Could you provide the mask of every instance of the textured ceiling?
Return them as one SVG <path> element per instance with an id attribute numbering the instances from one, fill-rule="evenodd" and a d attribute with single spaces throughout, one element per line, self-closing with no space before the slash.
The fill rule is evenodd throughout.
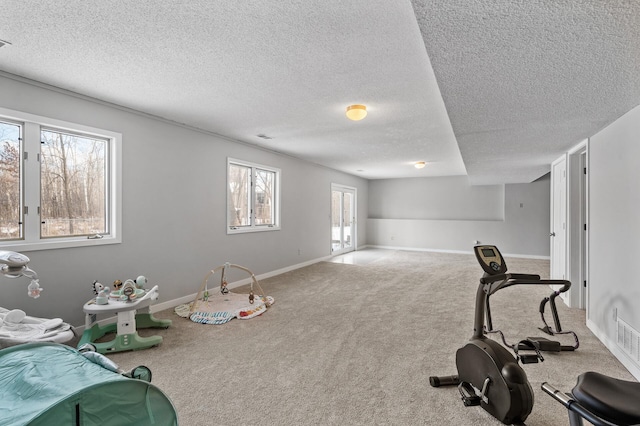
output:
<path id="1" fill-rule="evenodd" d="M 3 0 L 0 10 L 0 39 L 9 42 L 0 48 L 0 70 L 235 139 L 367 178 L 469 175 L 471 183 L 484 184 L 532 181 L 549 171 L 549 164 L 568 148 L 591 135 L 640 103 L 640 1 L 572 1 L 364 0 L 310 2 L 301 0 L 134 1 L 75 0 L 63 1 Z M 350 122 L 343 116 L 347 104 L 365 103 L 370 115 L 362 122 Z M 421 159 L 429 164 L 421 171 L 410 166 Z"/>
<path id="2" fill-rule="evenodd" d="M 529 182 L 549 171 L 549 166 L 560 154 L 603 128 L 640 103 L 640 1 L 620 0 L 413 0 L 413 6 L 460 149 L 471 182 L 478 184 L 500 182 Z"/>

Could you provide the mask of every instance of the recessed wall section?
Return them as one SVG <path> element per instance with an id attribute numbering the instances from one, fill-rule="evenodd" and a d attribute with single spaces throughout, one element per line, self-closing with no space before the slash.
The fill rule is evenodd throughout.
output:
<path id="1" fill-rule="evenodd" d="M 470 185 L 466 176 L 454 176 L 450 177 L 439 177 L 373 180 L 369 182 L 369 219 L 417 219 L 440 220 L 504 220 L 505 200 L 505 185 Z"/>

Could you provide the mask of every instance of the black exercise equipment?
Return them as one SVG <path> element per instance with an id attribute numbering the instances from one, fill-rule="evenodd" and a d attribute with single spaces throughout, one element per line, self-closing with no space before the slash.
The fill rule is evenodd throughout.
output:
<path id="1" fill-rule="evenodd" d="M 582 426 L 584 419 L 596 426 L 627 425 L 635 425 L 640 424 L 640 383 L 617 379 L 593 372 L 587 372 L 579 376 L 576 385 L 570 394 L 564 393 L 545 382 L 541 386 L 544 391 L 568 409 L 570 426 Z"/>
<path id="2" fill-rule="evenodd" d="M 555 298 L 566 291 L 571 287 L 566 285 L 558 290 L 552 292 L 550 296 L 543 299 L 540 304 L 539 310 L 544 327 L 540 328 L 539 329 L 547 334 L 552 336 L 557 335 L 566 335 L 568 334 L 572 336 L 574 340 L 574 345 L 562 345 L 558 342 L 554 342 L 556 347 L 555 351 L 573 351 L 579 348 L 579 340 L 575 332 L 571 331 L 563 331 L 560 322 L 555 302 Z M 545 306 L 548 302 L 551 309 L 553 321 L 554 321 L 555 329 L 549 326 L 545 319 L 544 312 L 545 314 Z M 544 338 L 538 338 L 542 339 L 549 340 Z"/>
<path id="3" fill-rule="evenodd" d="M 523 424 L 533 408 L 534 396 L 525 372 L 511 353 L 499 343 L 485 336 L 485 310 L 488 297 L 498 291 L 509 286 L 525 284 L 564 285 L 569 282 L 565 280 L 541 280 L 539 275 L 521 274 L 507 274 L 506 263 L 496 246 L 483 245 L 474 247 L 476 257 L 484 271 L 476 295 L 474 323 L 474 332 L 468 343 L 456 351 L 456 365 L 458 372 L 457 376 L 430 377 L 430 384 L 435 387 L 457 384 L 465 407 L 478 405 L 505 424 Z M 524 363 L 539 357 L 539 350 L 530 342 L 531 347 L 537 354 L 531 357 L 522 355 L 516 355 Z M 515 350 L 519 350 L 519 345 L 515 345 Z"/>
<path id="4" fill-rule="evenodd" d="M 498 334 L 505 346 L 511 347 L 517 354 L 518 350 L 526 350 L 534 348 L 539 351 L 550 352 L 573 351 L 579 348 L 579 340 L 575 332 L 571 331 L 563 331 L 560 321 L 555 301 L 556 297 L 570 289 L 571 285 L 570 281 L 566 281 L 560 289 L 552 291 L 551 295 L 542 299 L 539 308 L 540 314 L 544 327 L 538 328 L 542 331 L 551 336 L 560 335 L 571 335 L 574 341 L 574 345 L 562 345 L 560 342 L 551 340 L 545 337 L 529 337 L 515 345 L 507 342 L 502 331 L 493 328 L 493 323 L 491 315 L 490 300 L 489 294 L 487 295 L 485 308 L 486 314 L 486 321 L 485 332 Z M 555 328 L 550 327 L 545 319 L 545 307 L 548 302 L 550 307 Z M 538 358 L 541 362 L 543 359 L 541 355 Z"/>

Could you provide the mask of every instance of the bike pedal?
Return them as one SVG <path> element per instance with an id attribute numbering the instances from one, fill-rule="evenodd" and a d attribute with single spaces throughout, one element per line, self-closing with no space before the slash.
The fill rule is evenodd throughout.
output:
<path id="1" fill-rule="evenodd" d="M 475 394 L 473 387 L 469 383 L 465 382 L 461 382 L 458 387 L 463 403 L 466 407 L 473 406 L 477 406 L 481 404 L 481 398 Z"/>

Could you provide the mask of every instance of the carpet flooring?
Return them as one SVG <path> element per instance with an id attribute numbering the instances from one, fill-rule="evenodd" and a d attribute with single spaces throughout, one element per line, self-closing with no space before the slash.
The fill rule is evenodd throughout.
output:
<path id="1" fill-rule="evenodd" d="M 223 325 L 197 324 L 176 315 L 172 309 L 155 313 L 156 317 L 173 319 L 173 325 L 167 330 L 141 330 L 140 335 L 159 334 L 165 339 L 161 345 L 147 350 L 110 354 L 110 358 L 126 370 L 141 364 L 151 367 L 154 383 L 170 397 L 178 412 L 181 425 L 494 425 L 502 424 L 478 407 L 464 407 L 455 388 L 432 388 L 428 376 L 456 374 L 455 353 L 472 335 L 475 292 L 482 272 L 473 255 L 388 250 L 375 253 L 364 250 L 360 259 L 336 258 L 335 262 L 321 262 L 261 281 L 261 287 L 277 301 L 264 315 L 248 320 L 235 319 Z M 584 311 L 568 309 L 561 302 L 558 307 L 564 329 L 574 330 L 580 338 L 580 348 L 575 352 L 546 354 L 544 363 L 526 365 L 525 370 L 534 390 L 535 405 L 526 425 L 568 425 L 566 410 L 540 390 L 541 383 L 547 381 L 568 392 L 581 372 L 592 370 L 627 380 L 634 379 L 586 327 Z M 551 292 L 548 286 L 516 286 L 496 293 L 491 299 L 494 327 L 502 329 L 508 340 L 515 341 L 531 335 L 540 335 L 539 301 Z M 505 258 L 510 272 L 548 274 L 549 261 Z"/>

